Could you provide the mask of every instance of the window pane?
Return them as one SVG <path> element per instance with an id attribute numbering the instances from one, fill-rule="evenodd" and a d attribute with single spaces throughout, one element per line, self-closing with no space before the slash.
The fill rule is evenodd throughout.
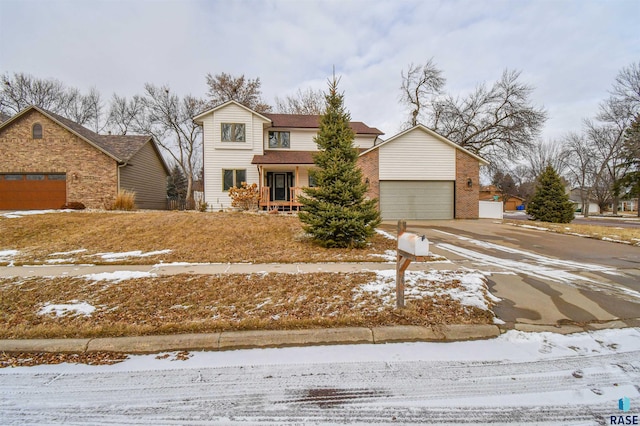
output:
<path id="1" fill-rule="evenodd" d="M 273 131 L 270 131 L 269 134 L 269 147 L 272 148 L 277 148 L 278 146 L 278 133 Z"/>
<path id="2" fill-rule="evenodd" d="M 48 180 L 53 181 L 65 181 L 66 179 L 66 175 L 64 174 L 50 174 L 52 175 L 48 175 Z"/>
<path id="3" fill-rule="evenodd" d="M 5 180 L 10 181 L 14 181 L 23 180 L 23 175 L 17 174 L 7 174 L 9 175 L 5 175 Z"/>
<path id="4" fill-rule="evenodd" d="M 245 140 L 245 125 L 243 124 L 235 124 L 235 135 L 234 141 L 239 142 L 244 142 Z"/>
<path id="5" fill-rule="evenodd" d="M 27 174 L 27 180 L 31 181 L 35 181 L 44 180 L 44 175 L 29 174 L 28 176 Z"/>
<path id="6" fill-rule="evenodd" d="M 233 178 L 234 178 L 233 174 L 233 170 L 223 170 L 224 175 L 223 178 L 223 190 L 226 191 L 230 188 L 234 186 Z"/>
<path id="7" fill-rule="evenodd" d="M 33 139 L 42 139 L 43 132 L 42 131 L 42 126 L 38 123 L 37 123 L 33 125 L 32 131 L 32 135 Z"/>
<path id="8" fill-rule="evenodd" d="M 236 170 L 236 183 L 235 181 L 236 186 L 240 187 L 242 182 L 246 182 L 246 170 Z"/>
<path id="9" fill-rule="evenodd" d="M 290 133 L 288 132 L 281 132 L 281 146 L 284 148 L 289 148 L 290 146 Z"/>
<path id="10" fill-rule="evenodd" d="M 231 129 L 232 125 L 227 123 L 222 123 L 221 127 L 222 131 L 222 136 L 221 134 L 222 141 L 229 142 L 231 141 Z"/>

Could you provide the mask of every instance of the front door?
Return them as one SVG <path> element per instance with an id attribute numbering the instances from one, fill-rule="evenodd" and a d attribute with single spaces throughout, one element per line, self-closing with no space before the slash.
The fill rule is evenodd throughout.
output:
<path id="1" fill-rule="evenodd" d="M 274 201 L 287 201 L 287 173 L 274 173 Z"/>

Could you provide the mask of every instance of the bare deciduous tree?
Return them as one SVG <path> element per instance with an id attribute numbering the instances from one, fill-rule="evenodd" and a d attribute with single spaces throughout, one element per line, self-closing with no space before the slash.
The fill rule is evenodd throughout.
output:
<path id="1" fill-rule="evenodd" d="M 593 192 L 593 188 L 596 178 L 596 164 L 595 153 L 592 146 L 589 141 L 584 135 L 572 132 L 565 136 L 563 142 L 563 147 L 564 155 L 563 157 L 564 169 L 569 180 L 573 185 L 576 185 L 579 190 L 582 203 L 581 210 L 585 217 L 589 217 L 589 207 Z"/>
<path id="2" fill-rule="evenodd" d="M 238 102 L 257 112 L 268 112 L 272 108 L 261 99 L 261 83 L 259 78 L 253 79 L 247 79 L 243 74 L 239 77 L 234 77 L 226 73 L 217 74 L 213 76 L 209 73 L 206 77 L 206 81 L 209 89 L 207 94 L 209 98 L 209 105 L 213 107 L 228 101 L 233 100 Z"/>
<path id="3" fill-rule="evenodd" d="M 422 66 L 410 64 L 406 72 L 401 72 L 402 81 L 401 90 L 401 102 L 405 103 L 410 109 L 410 117 L 405 126 L 407 128 L 415 126 L 423 119 L 426 119 L 423 115 L 433 98 L 441 93 L 442 88 L 446 81 L 442 75 L 442 71 L 438 69 L 432 57 Z"/>
<path id="4" fill-rule="evenodd" d="M 320 115 L 324 112 L 325 104 L 325 96 L 321 89 L 316 91 L 310 88 L 303 91 L 299 88 L 294 96 L 287 96 L 283 99 L 276 97 L 275 100 L 275 108 L 276 112 L 286 114 Z"/>
<path id="5" fill-rule="evenodd" d="M 126 97 L 121 97 L 114 93 L 111 101 L 109 110 L 108 125 L 115 134 L 126 135 L 135 131 L 141 127 L 139 122 L 143 114 L 145 105 L 143 98 L 137 95 L 128 100 Z"/>

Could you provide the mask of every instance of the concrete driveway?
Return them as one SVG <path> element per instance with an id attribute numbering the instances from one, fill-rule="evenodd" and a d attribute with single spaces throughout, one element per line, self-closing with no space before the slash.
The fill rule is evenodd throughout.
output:
<path id="1" fill-rule="evenodd" d="M 446 257 L 457 264 L 471 269 L 489 273 L 490 291 L 502 300 L 495 309 L 496 315 L 505 322 L 504 327 L 530 331 L 575 331 L 586 328 L 596 329 L 607 326 L 640 326 L 640 247 L 517 227 L 489 220 L 408 221 L 408 231 L 426 235 L 431 243 L 431 251 Z M 396 222 L 386 222 L 381 227 L 395 235 Z"/>

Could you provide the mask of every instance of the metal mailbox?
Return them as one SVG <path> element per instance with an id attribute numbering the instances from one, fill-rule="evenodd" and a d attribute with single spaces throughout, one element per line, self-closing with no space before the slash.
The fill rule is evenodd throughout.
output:
<path id="1" fill-rule="evenodd" d="M 415 256 L 428 256 L 429 252 L 429 241 L 424 235 L 420 236 L 409 232 L 406 232 L 398 236 L 398 250 L 409 254 Z"/>

